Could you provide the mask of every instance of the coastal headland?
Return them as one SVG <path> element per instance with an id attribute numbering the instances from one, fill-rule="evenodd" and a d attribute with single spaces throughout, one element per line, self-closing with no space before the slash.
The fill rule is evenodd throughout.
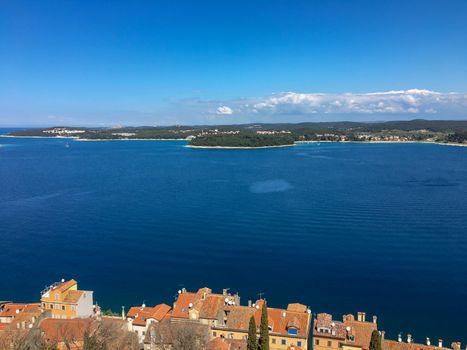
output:
<path id="1" fill-rule="evenodd" d="M 130 127 L 94 128 L 68 127 L 61 127 L 39 128 L 14 131 L 5 136 L 13 137 L 68 138 L 80 141 L 142 140 L 187 140 L 190 148 L 235 149 L 245 149 L 287 147 L 293 146 L 297 143 L 308 142 L 344 142 L 367 143 L 432 143 L 453 146 L 467 146 L 467 120 L 427 120 L 419 119 L 408 121 L 397 121 L 374 123 L 348 122 L 332 122 L 285 124 L 251 124 L 207 126 Z"/>

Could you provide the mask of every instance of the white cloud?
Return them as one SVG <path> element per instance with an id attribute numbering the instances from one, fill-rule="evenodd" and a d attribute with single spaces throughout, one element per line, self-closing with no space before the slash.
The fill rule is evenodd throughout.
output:
<path id="1" fill-rule="evenodd" d="M 427 113 L 434 114 L 447 113 L 451 115 L 467 114 L 467 93 L 441 93 L 428 90 L 411 89 L 406 90 L 366 93 L 343 93 L 339 94 L 307 93 L 284 92 L 261 98 L 233 101 L 229 101 L 229 104 L 234 106 L 238 114 L 272 115 L 291 115 L 340 114 L 410 114 Z"/>
<path id="2" fill-rule="evenodd" d="M 359 121 L 398 120 L 419 118 L 440 119 L 467 119 L 467 93 L 444 93 L 422 89 L 409 89 L 407 90 L 398 90 L 363 93 L 307 93 L 287 92 L 277 93 L 262 97 L 251 97 L 228 100 L 194 100 L 184 101 L 175 106 L 177 113 L 183 113 L 186 119 L 190 118 L 189 123 L 240 123 L 263 122 L 291 122 L 352 120 Z"/>
<path id="3" fill-rule="evenodd" d="M 234 112 L 233 111 L 230 107 L 226 106 L 221 106 L 217 108 L 216 113 L 216 114 L 223 115 L 230 115 Z"/>

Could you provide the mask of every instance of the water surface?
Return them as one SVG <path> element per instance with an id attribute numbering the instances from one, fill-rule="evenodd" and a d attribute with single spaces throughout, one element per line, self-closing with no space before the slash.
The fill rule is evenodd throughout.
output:
<path id="1" fill-rule="evenodd" d="M 83 142 L 61 139 L 0 138 L 0 298 L 34 302 L 45 285 L 61 278 L 76 278 L 82 288 L 95 290 L 95 300 L 105 308 L 164 302 L 171 303 L 180 285 L 190 289 L 209 286 L 218 291 L 226 287 L 239 292 L 243 303 L 263 291 L 271 305 L 282 306 L 297 301 L 307 304 L 315 312 L 331 312 L 338 320 L 343 313 L 366 311 L 369 316 L 377 313 L 380 326 L 393 339 L 400 331 L 413 334 L 416 341 L 423 342 L 426 337 L 467 342 L 467 148 L 420 144 L 302 144 L 292 148 L 249 150 L 215 150 L 186 148 L 183 141 L 129 141 Z"/>

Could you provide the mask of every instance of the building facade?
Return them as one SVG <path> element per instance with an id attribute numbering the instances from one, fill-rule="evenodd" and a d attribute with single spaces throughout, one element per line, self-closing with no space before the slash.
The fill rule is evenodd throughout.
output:
<path id="1" fill-rule="evenodd" d="M 41 292 L 41 307 L 43 311 L 49 311 L 52 318 L 67 319 L 90 317 L 94 315 L 93 292 L 89 291 L 79 290 L 77 282 L 73 280 L 56 282 Z"/>

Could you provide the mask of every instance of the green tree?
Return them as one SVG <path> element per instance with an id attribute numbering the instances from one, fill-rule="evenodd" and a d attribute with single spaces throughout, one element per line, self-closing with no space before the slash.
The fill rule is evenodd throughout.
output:
<path id="1" fill-rule="evenodd" d="M 247 346 L 247 350 L 258 350 L 258 346 L 256 332 L 256 324 L 254 315 L 252 315 L 249 322 L 248 339 Z"/>
<path id="2" fill-rule="evenodd" d="M 369 350 L 380 350 L 382 349 L 381 338 L 380 332 L 376 330 L 375 329 L 372 333 L 371 338 Z"/>
<path id="3" fill-rule="evenodd" d="M 263 305 L 261 317 L 260 332 L 259 344 L 258 349 L 261 350 L 269 350 L 269 333 L 268 322 L 267 305 L 265 300 Z"/>

